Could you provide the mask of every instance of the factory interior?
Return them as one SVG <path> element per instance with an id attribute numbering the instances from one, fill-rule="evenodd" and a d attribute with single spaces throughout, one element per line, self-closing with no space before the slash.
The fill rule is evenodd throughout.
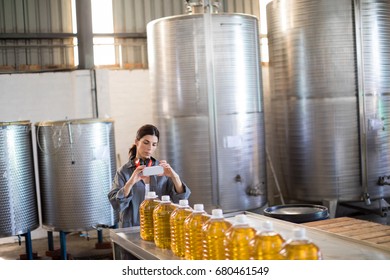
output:
<path id="1" fill-rule="evenodd" d="M 0 0 L 0 260 L 110 260 L 123 259 L 170 260 L 184 259 L 141 240 L 139 227 L 118 228 L 119 213 L 111 206 L 108 196 L 117 170 L 126 163 L 138 128 L 145 124 L 154 124 L 159 128 L 160 136 L 155 158 L 168 161 L 191 190 L 189 205 L 202 204 L 208 216 L 215 209 L 222 209 L 225 218 L 233 224 L 237 216 L 245 214 L 254 230 L 261 232 L 264 221 L 272 221 L 275 230 L 290 241 L 294 227 L 304 228 L 308 237 L 319 247 L 325 260 L 390 260 L 390 70 L 390 2 L 382 0 L 70 0 Z"/>

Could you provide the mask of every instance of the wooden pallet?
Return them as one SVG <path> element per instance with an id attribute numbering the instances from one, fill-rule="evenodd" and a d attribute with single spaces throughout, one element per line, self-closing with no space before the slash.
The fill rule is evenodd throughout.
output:
<path id="1" fill-rule="evenodd" d="M 372 243 L 385 247 L 390 250 L 390 226 L 368 221 L 347 217 L 338 218 L 304 223 L 303 225 L 319 229 L 324 231 L 342 235 L 347 237 Z"/>

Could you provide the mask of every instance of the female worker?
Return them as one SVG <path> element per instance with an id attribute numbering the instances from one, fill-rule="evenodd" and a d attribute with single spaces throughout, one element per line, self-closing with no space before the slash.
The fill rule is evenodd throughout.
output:
<path id="1" fill-rule="evenodd" d="M 187 199 L 190 195 L 190 190 L 186 184 L 182 182 L 179 176 L 168 163 L 164 159 L 159 161 L 152 157 L 158 145 L 159 139 L 159 131 L 155 126 L 148 124 L 141 127 L 137 132 L 135 142 L 129 152 L 129 161 L 117 170 L 111 190 L 108 195 L 112 207 L 119 212 L 119 227 L 124 227 L 139 226 L 139 207 L 148 191 L 155 191 L 159 198 L 163 195 L 170 195 L 171 199 L 174 203 L 178 203 L 180 199 Z M 148 176 L 143 176 L 142 172 L 144 168 L 157 165 L 163 167 L 163 174 Z"/>

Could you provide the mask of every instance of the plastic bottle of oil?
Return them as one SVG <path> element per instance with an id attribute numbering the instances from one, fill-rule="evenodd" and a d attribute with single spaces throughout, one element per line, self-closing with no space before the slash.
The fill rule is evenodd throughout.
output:
<path id="1" fill-rule="evenodd" d="M 140 213 L 140 236 L 143 240 L 150 241 L 154 241 L 154 236 L 153 215 L 153 211 L 155 207 L 160 203 L 157 199 L 158 196 L 157 196 L 155 192 L 148 192 L 145 197 L 145 200 L 141 203 L 139 211 Z"/>
<path id="2" fill-rule="evenodd" d="M 305 228 L 293 228 L 293 238 L 287 241 L 281 250 L 281 254 L 285 260 L 322 260 L 322 254 L 318 246 L 311 241 L 307 237 Z"/>
<path id="3" fill-rule="evenodd" d="M 180 257 L 184 257 L 185 253 L 185 245 L 184 224 L 184 220 L 192 213 L 192 209 L 189 205 L 187 200 L 179 200 L 179 207 L 174 210 L 171 214 L 170 218 L 171 240 L 171 250 L 175 255 Z"/>
<path id="4" fill-rule="evenodd" d="M 252 239 L 251 244 L 253 247 L 253 259 L 258 260 L 278 260 L 282 259 L 280 252 L 285 242 L 284 238 L 278 233 L 274 231 L 273 224 L 272 222 L 267 220 L 267 221 L 263 222 L 261 231 L 257 232 L 256 236 Z"/>
<path id="5" fill-rule="evenodd" d="M 224 219 L 223 213 L 222 209 L 213 209 L 212 214 L 209 220 L 204 224 L 202 228 L 203 240 L 203 260 L 224 260 L 226 259 L 224 243 L 224 239 L 226 231 L 233 225 L 230 222 Z"/>
<path id="6" fill-rule="evenodd" d="M 256 234 L 256 230 L 249 225 L 249 220 L 245 214 L 240 214 L 235 216 L 235 220 L 232 227 L 226 232 L 224 242 L 226 257 L 226 259 L 231 260 L 250 260 L 253 254 L 252 249 L 250 242 Z"/>
<path id="7" fill-rule="evenodd" d="M 186 218 L 184 222 L 185 242 L 185 259 L 190 260 L 203 260 L 203 238 L 201 229 L 204 224 L 209 218 L 209 217 L 204 210 L 204 204 L 195 204 L 193 212 Z"/>
<path id="8" fill-rule="evenodd" d="M 171 244 L 170 231 L 170 216 L 172 212 L 173 212 L 175 208 L 173 204 L 171 203 L 169 195 L 165 195 L 161 197 L 161 202 L 157 205 L 153 211 L 154 233 L 154 241 L 157 247 L 165 249 L 170 249 Z"/>

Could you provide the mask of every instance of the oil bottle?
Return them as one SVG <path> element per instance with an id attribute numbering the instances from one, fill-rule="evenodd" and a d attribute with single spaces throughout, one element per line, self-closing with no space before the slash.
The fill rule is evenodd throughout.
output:
<path id="1" fill-rule="evenodd" d="M 267 220 L 267 221 L 263 222 L 261 231 L 257 232 L 256 236 L 252 239 L 251 244 L 253 248 L 253 259 L 258 260 L 278 260 L 282 259 L 280 252 L 285 242 L 284 238 L 278 233 L 274 231 L 273 224 L 272 222 Z"/>
<path id="2" fill-rule="evenodd" d="M 157 247 L 164 249 L 170 249 L 171 244 L 170 231 L 170 216 L 172 212 L 173 212 L 175 208 L 173 204 L 171 203 L 169 195 L 165 195 L 161 197 L 161 202 L 157 205 L 153 211 L 154 233 L 154 241 Z"/>
<path id="3" fill-rule="evenodd" d="M 280 252 L 284 259 L 289 260 L 322 260 L 322 254 L 318 246 L 311 241 L 307 237 L 305 228 L 297 228 L 299 227 L 293 229 L 293 238 L 287 241 Z"/>
<path id="4" fill-rule="evenodd" d="M 184 257 L 185 253 L 185 243 L 184 226 L 184 222 L 185 218 L 191 214 L 192 210 L 188 203 L 188 200 L 179 200 L 179 207 L 174 210 L 171 214 L 170 219 L 171 241 L 171 250 L 175 255 L 180 257 Z"/>
<path id="5" fill-rule="evenodd" d="M 186 218 L 184 222 L 185 242 L 185 259 L 190 260 L 202 260 L 203 256 L 203 238 L 201 229 L 204 224 L 209 218 L 209 217 L 204 210 L 204 204 L 195 204 L 193 212 Z"/>
<path id="6" fill-rule="evenodd" d="M 256 234 L 256 230 L 249 225 L 249 220 L 245 214 L 240 214 L 235 216 L 235 220 L 233 226 L 228 229 L 225 235 L 224 243 L 226 256 L 226 259 L 231 260 L 250 260 L 253 254 L 251 250 L 250 242 Z"/>
<path id="7" fill-rule="evenodd" d="M 203 242 L 203 260 L 225 260 L 226 258 L 224 243 L 224 239 L 226 231 L 233 225 L 230 222 L 224 219 L 223 213 L 222 209 L 213 209 L 212 214 L 209 220 L 204 224 L 202 228 Z"/>
<path id="8" fill-rule="evenodd" d="M 155 207 L 159 204 L 157 197 L 158 197 L 155 192 L 148 192 L 145 197 L 145 200 L 141 203 L 139 211 L 140 213 L 140 236 L 143 240 L 150 241 L 154 241 L 154 236 L 153 215 L 153 211 Z"/>

